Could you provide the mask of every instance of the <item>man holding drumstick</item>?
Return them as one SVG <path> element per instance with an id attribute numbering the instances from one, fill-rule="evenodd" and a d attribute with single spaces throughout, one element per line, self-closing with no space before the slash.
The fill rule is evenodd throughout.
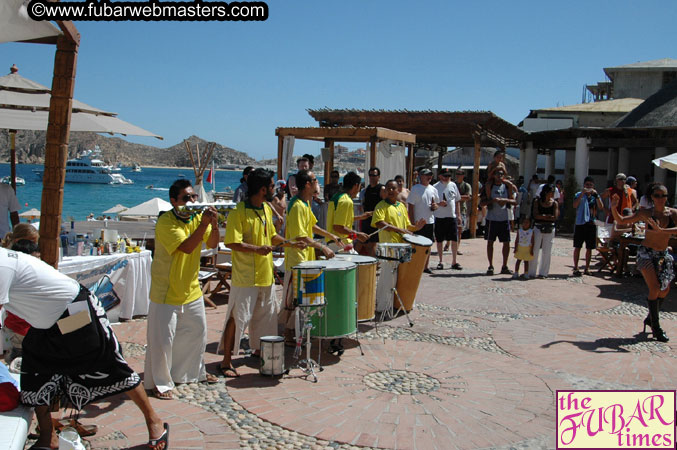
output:
<path id="1" fill-rule="evenodd" d="M 285 325 L 285 344 L 294 346 L 295 342 L 292 337 L 295 326 L 295 307 L 293 303 L 293 267 L 305 261 L 315 260 L 315 249 L 319 249 L 327 259 L 334 258 L 334 252 L 328 247 L 320 242 L 313 240 L 313 235 L 318 234 L 337 242 L 338 247 L 342 249 L 343 245 L 337 236 L 317 226 L 317 220 L 312 212 L 310 203 L 317 189 L 317 179 L 312 171 L 306 170 L 300 170 L 295 177 L 298 194 L 290 199 L 288 206 L 285 233 L 285 239 L 305 242 L 308 246 L 303 249 L 289 247 L 285 248 L 284 308 L 280 314 L 280 319 Z"/>
<path id="2" fill-rule="evenodd" d="M 414 231 L 418 231 L 426 224 L 426 220 L 422 218 L 413 226 L 410 222 L 407 209 L 405 205 L 397 200 L 398 193 L 398 186 L 396 180 L 390 180 L 385 184 L 386 198 L 377 204 L 372 217 L 372 221 L 371 225 L 379 229 L 379 242 L 384 243 L 404 243 L 401 234 L 410 234 Z"/>
<path id="3" fill-rule="evenodd" d="M 353 199 L 359 194 L 361 180 L 360 176 L 353 172 L 348 172 L 344 178 L 342 191 L 335 193 L 328 201 L 327 230 L 336 234 L 344 245 L 351 246 L 355 238 L 362 242 L 366 242 L 369 238 L 366 233 L 359 232 L 353 229 L 354 221 L 368 218 L 372 216 L 373 211 L 368 211 L 358 217 L 354 217 L 354 208 Z M 334 251 L 338 251 L 338 246 L 336 242 L 328 240 L 327 245 Z M 352 253 L 356 253 L 353 249 Z"/>
<path id="4" fill-rule="evenodd" d="M 275 231 L 272 208 L 266 203 L 272 199 L 275 188 L 272 172 L 258 167 L 250 173 L 247 180 L 248 191 L 244 201 L 240 201 L 228 217 L 224 243 L 232 250 L 232 284 L 222 339 L 224 354 L 220 367 L 221 373 L 228 378 L 240 376 L 231 363 L 232 354 L 238 355 L 239 344 L 245 329 L 249 326 L 249 343 L 255 357 L 260 354 L 260 337 L 277 334 L 277 304 L 274 291 L 273 262 L 272 253 L 274 245 L 285 245 L 304 250 L 307 245 L 303 240 L 293 243 L 287 242 Z"/>

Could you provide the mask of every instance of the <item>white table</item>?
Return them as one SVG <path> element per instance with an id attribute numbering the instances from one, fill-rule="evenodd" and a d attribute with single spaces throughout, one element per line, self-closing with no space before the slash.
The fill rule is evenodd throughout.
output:
<path id="1" fill-rule="evenodd" d="M 105 275 L 110 276 L 115 291 L 120 298 L 119 317 L 123 319 L 130 319 L 136 315 L 148 315 L 151 274 L 151 265 L 152 259 L 150 250 L 145 250 L 139 253 L 119 253 L 110 255 L 65 257 L 59 264 L 59 271 L 73 278 L 83 285 L 88 287 L 92 285 Z"/>

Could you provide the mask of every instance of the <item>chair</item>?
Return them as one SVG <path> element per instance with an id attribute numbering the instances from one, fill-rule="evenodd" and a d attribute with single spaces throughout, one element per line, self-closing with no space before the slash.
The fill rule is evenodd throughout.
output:
<path id="1" fill-rule="evenodd" d="M 600 272 L 607 267 L 613 273 L 617 270 L 618 260 L 616 248 L 611 246 L 613 226 L 613 224 L 607 224 L 598 220 L 595 221 L 597 228 L 597 246 L 598 256 L 602 258 L 602 263 L 598 270 Z"/>

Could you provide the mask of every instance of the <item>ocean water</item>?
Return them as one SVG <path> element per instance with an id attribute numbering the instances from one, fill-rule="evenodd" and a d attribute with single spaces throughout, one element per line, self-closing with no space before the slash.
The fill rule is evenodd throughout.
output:
<path id="1" fill-rule="evenodd" d="M 171 184 L 182 175 L 194 183 L 194 171 L 189 168 L 142 168 L 142 172 L 132 172 L 130 168 L 122 168 L 122 175 L 133 180 L 135 184 L 127 185 L 114 185 L 71 183 L 65 183 L 62 216 L 63 220 L 85 220 L 90 213 L 94 213 L 95 217 L 102 216 L 102 212 L 118 204 L 128 207 L 134 206 L 156 197 L 169 201 L 168 189 Z M 42 182 L 32 170 L 37 169 L 43 169 L 43 165 L 17 164 L 17 175 L 25 179 L 26 184 L 22 186 L 17 186 L 17 195 L 21 208 L 20 212 L 33 208 L 41 210 Z M 215 181 L 217 191 L 222 192 L 229 186 L 233 191 L 240 185 L 241 171 L 234 171 L 216 170 Z M 0 164 L 0 178 L 10 175 L 10 164 Z M 205 182 L 205 189 L 210 192 L 213 188 L 212 184 Z M 157 189 L 146 189 L 150 185 Z M 322 176 L 317 177 L 322 183 Z"/>

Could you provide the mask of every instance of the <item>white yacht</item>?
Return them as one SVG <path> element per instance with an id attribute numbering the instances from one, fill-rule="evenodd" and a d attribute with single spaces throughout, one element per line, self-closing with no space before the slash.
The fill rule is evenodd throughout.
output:
<path id="1" fill-rule="evenodd" d="M 82 153 L 75 158 L 67 161 L 66 166 L 66 171 L 65 182 L 72 183 L 113 184 L 133 184 L 133 181 L 125 177 L 120 172 L 114 172 L 110 166 L 100 159 L 101 155 L 101 151 L 97 145 L 94 150 L 88 150 Z M 37 170 L 35 171 L 41 179 L 44 170 Z"/>
<path id="2" fill-rule="evenodd" d="M 139 164 L 136 163 L 135 162 L 131 171 L 134 172 L 141 172 L 142 170 Z"/>

